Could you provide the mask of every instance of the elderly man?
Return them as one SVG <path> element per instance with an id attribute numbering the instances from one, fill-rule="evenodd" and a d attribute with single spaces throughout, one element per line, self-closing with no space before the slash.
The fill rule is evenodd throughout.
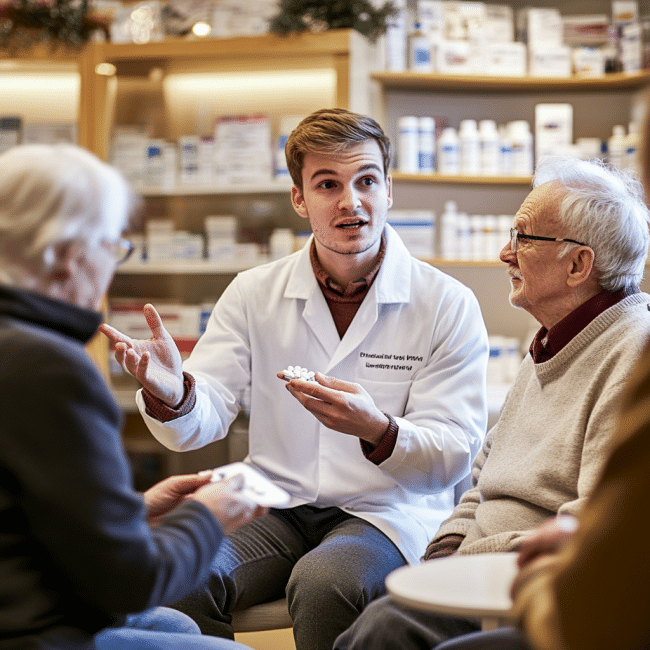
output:
<path id="1" fill-rule="evenodd" d="M 650 333 L 650 296 L 638 290 L 648 250 L 648 213 L 640 184 L 628 176 L 595 163 L 555 157 L 542 162 L 537 170 L 533 189 L 516 215 L 510 241 L 499 254 L 511 277 L 510 304 L 528 311 L 543 325 L 531 345 L 496 425 L 492 428 L 473 465 L 473 485 L 430 542 L 423 559 L 431 560 L 453 554 L 515 551 L 534 527 L 553 515 L 578 513 L 600 474 L 616 424 L 619 400 L 632 367 L 639 358 Z M 335 650 L 433 648 L 442 641 L 479 629 L 479 621 L 420 612 L 401 606 L 386 596 L 373 602 L 335 643 Z"/>

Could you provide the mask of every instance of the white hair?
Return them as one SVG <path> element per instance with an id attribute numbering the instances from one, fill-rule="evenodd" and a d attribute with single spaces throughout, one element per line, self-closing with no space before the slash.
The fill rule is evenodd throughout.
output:
<path id="1" fill-rule="evenodd" d="M 71 144 L 40 145 L 42 144 L 14 146 L 0 156 L 0 281 L 10 284 L 22 282 L 26 277 L 38 277 L 55 262 L 57 250 L 62 246 L 73 245 L 83 249 L 93 248 L 105 240 L 114 242 L 119 239 L 139 205 L 139 199 L 121 173 L 85 149 Z"/>
<path id="2" fill-rule="evenodd" d="M 536 168 L 532 187 L 537 187 L 549 182 L 556 182 L 563 186 L 567 192 L 559 207 L 559 217 L 565 228 L 565 236 L 589 246 L 594 252 L 594 266 L 600 286 L 604 289 L 615 291 L 640 284 L 643 274 L 648 253 L 650 213 L 645 202 L 643 186 L 633 173 L 610 166 L 599 160 L 586 161 L 567 156 L 550 156 L 541 159 Z M 564 255 L 575 244 L 565 244 L 559 254 Z"/>

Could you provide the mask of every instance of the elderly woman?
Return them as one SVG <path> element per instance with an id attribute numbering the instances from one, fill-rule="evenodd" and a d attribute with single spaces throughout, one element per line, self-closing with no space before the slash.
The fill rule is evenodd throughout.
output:
<path id="1" fill-rule="evenodd" d="M 129 254 L 130 244 L 121 237 L 138 202 L 120 173 L 83 149 L 69 145 L 25 145 L 0 154 L 0 469 L 0 648 L 80 650 L 98 648 L 244 648 L 233 641 L 201 636 L 195 624 L 178 612 L 157 606 L 180 598 L 198 587 L 225 535 L 263 512 L 241 495 L 242 477 L 235 477 L 226 483 L 210 483 L 210 475 L 173 476 L 141 495 L 133 489 L 130 470 L 120 441 L 121 412 L 84 348 L 102 321 L 97 309 L 118 264 Z"/>

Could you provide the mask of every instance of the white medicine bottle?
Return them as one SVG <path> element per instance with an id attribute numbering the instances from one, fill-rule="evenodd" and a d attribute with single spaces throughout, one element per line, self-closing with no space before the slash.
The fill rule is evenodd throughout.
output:
<path id="1" fill-rule="evenodd" d="M 622 168 L 624 164 L 624 155 L 626 143 L 625 128 L 621 125 L 615 125 L 613 128 L 613 132 L 608 140 L 607 145 L 608 151 L 607 156 L 610 163 L 620 168 Z"/>
<path id="2" fill-rule="evenodd" d="M 623 161 L 623 166 L 627 169 L 639 173 L 639 160 L 638 162 L 640 139 L 638 124 L 635 122 L 630 122 L 629 127 L 628 134 L 625 138 L 625 147 Z"/>
<path id="3" fill-rule="evenodd" d="M 507 176 L 511 175 L 513 163 L 512 158 L 512 145 L 510 137 L 509 130 L 506 125 L 501 125 L 498 127 L 499 143 L 499 161 L 500 175 Z"/>
<path id="4" fill-rule="evenodd" d="M 417 174 L 419 171 L 419 122 L 417 117 L 411 116 L 404 116 L 399 118 L 398 123 L 398 168 L 400 172 L 411 174 Z"/>
<path id="5" fill-rule="evenodd" d="M 533 136 L 530 130 L 529 123 L 525 120 L 517 120 L 509 123 L 509 133 L 512 150 L 512 162 L 511 175 L 516 176 L 525 176 L 532 175 L 534 166 L 533 147 Z"/>
<path id="6" fill-rule="evenodd" d="M 471 219 L 467 213 L 462 212 L 457 215 L 456 226 L 456 235 L 457 239 L 456 244 L 456 259 L 466 261 L 472 259 L 472 234 Z"/>
<path id="7" fill-rule="evenodd" d="M 476 120 L 472 119 L 466 119 L 461 121 L 459 132 L 460 174 L 465 175 L 474 176 L 479 175 L 481 166 L 480 149 L 480 139 Z"/>
<path id="8" fill-rule="evenodd" d="M 458 251 L 457 243 L 458 239 L 457 234 L 457 225 L 458 215 L 456 202 L 450 200 L 445 203 L 443 215 L 441 215 L 440 232 L 440 258 L 447 260 L 456 260 L 458 256 L 457 249 Z"/>
<path id="9" fill-rule="evenodd" d="M 431 72 L 433 68 L 431 58 L 431 44 L 428 36 L 421 30 L 421 23 L 416 22 L 413 30 L 409 36 L 409 70 L 417 72 Z"/>
<path id="10" fill-rule="evenodd" d="M 499 175 L 500 172 L 499 167 L 499 137 L 495 121 L 486 119 L 479 122 L 480 154 L 480 175 L 493 176 Z"/>
<path id="11" fill-rule="evenodd" d="M 460 173 L 459 150 L 459 139 L 456 130 L 452 127 L 448 127 L 443 130 L 437 143 L 437 165 L 439 173 L 449 175 L 457 175 Z"/>
<path id="12" fill-rule="evenodd" d="M 386 48 L 386 56 L 385 65 L 387 71 L 396 72 L 404 72 L 407 68 L 407 46 L 406 19 L 407 13 L 406 0 L 394 0 L 393 5 L 396 9 L 396 13 L 387 18 L 385 38 Z"/>
<path id="13" fill-rule="evenodd" d="M 435 170 L 435 120 L 431 117 L 420 117 L 418 121 L 418 164 L 419 172 L 423 174 L 432 174 Z"/>

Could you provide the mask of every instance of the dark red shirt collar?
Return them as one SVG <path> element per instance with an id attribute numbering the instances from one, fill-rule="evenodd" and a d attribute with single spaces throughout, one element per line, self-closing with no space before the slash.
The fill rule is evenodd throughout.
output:
<path id="1" fill-rule="evenodd" d="M 314 274 L 321 286 L 343 297 L 349 297 L 367 291 L 375 278 L 384 259 L 386 248 L 386 242 L 385 235 L 382 233 L 380 248 L 377 261 L 374 267 L 364 276 L 351 282 L 345 289 L 335 282 L 323 267 L 320 262 L 316 253 L 315 240 L 312 241 L 310 252 L 310 260 Z"/>
<path id="2" fill-rule="evenodd" d="M 562 350 L 567 344 L 599 315 L 623 299 L 640 291 L 639 287 L 632 287 L 615 292 L 603 290 L 588 300 L 573 311 L 549 330 L 543 326 L 538 332 L 532 342 L 529 350 L 535 364 L 549 360 Z"/>

